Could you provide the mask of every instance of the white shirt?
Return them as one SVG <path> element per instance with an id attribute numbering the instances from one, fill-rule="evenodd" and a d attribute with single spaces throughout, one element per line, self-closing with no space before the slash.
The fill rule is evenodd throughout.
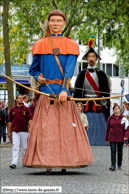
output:
<path id="1" fill-rule="evenodd" d="M 23 100 L 23 102 L 26 107 L 29 107 L 28 104 L 27 102 L 26 104 Z"/>
<path id="2" fill-rule="evenodd" d="M 89 125 L 88 123 L 87 116 L 83 113 L 79 113 L 83 124 L 84 126 L 85 127 Z"/>
<path id="3" fill-rule="evenodd" d="M 123 113 L 124 116 L 128 115 L 129 117 L 129 110 L 125 109 Z"/>
<path id="4" fill-rule="evenodd" d="M 113 109 L 114 108 L 110 107 L 110 117 L 113 113 L 114 115 Z"/>

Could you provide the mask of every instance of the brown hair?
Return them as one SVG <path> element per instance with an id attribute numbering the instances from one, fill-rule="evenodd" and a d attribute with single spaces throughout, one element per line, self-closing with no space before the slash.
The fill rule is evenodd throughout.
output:
<path id="1" fill-rule="evenodd" d="M 23 100 L 29 97 L 26 95 L 24 95 L 23 98 Z"/>
<path id="2" fill-rule="evenodd" d="M 33 98 L 30 98 L 29 101 L 33 101 Z"/>
<path id="3" fill-rule="evenodd" d="M 61 16 L 65 19 L 63 20 L 66 21 L 66 17 L 65 13 L 60 10 L 54 10 L 50 12 L 48 16 L 48 21 L 49 21 L 51 16 Z"/>
<path id="4" fill-rule="evenodd" d="M 117 104 L 116 103 L 113 107 L 113 111 L 114 110 L 116 106 L 117 107 L 120 109 L 120 106 Z"/>
<path id="5" fill-rule="evenodd" d="M 79 101 L 76 105 L 78 106 L 80 104 L 82 108 L 82 113 L 84 109 L 84 108 L 83 104 L 80 102 Z"/>
<path id="6" fill-rule="evenodd" d="M 16 97 L 17 100 L 19 96 L 24 96 L 22 94 L 18 94 Z"/>

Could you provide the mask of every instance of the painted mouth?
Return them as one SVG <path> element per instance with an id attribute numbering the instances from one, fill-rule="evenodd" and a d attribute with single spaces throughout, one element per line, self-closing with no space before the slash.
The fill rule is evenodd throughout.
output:
<path id="1" fill-rule="evenodd" d="M 58 27 L 56 26 L 54 26 L 54 29 L 58 29 Z"/>

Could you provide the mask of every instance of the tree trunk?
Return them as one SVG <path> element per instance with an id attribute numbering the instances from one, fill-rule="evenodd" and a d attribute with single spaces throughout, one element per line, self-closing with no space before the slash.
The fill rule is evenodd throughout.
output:
<path id="1" fill-rule="evenodd" d="M 67 30 L 66 31 L 64 36 L 67 37 L 69 36 L 72 29 L 72 26 L 68 26 Z"/>
<path id="2" fill-rule="evenodd" d="M 3 16 L 2 20 L 3 24 L 3 39 L 4 49 L 5 65 L 5 71 L 7 76 L 11 76 L 11 71 L 10 56 L 10 50 L 9 35 L 8 17 L 9 13 L 9 0 L 3 0 Z M 6 79 L 7 86 L 8 96 L 8 104 L 9 110 L 13 105 L 14 107 L 14 102 L 13 87 L 13 82 L 10 82 L 12 81 Z"/>

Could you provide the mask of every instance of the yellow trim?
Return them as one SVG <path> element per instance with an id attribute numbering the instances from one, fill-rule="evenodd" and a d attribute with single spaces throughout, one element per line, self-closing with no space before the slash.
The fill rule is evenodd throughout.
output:
<path id="1" fill-rule="evenodd" d="M 60 70 L 64 78 L 64 73 L 59 60 L 57 56 L 54 55 L 55 57 Z"/>
<path id="2" fill-rule="evenodd" d="M 71 77 L 70 79 L 69 77 L 66 85 L 67 91 L 69 89 Z"/>
<path id="3" fill-rule="evenodd" d="M 85 79 L 87 71 L 86 72 L 84 78 L 83 88 L 82 93 L 82 98 L 84 94 L 85 83 Z"/>
<path id="4" fill-rule="evenodd" d="M 95 105 L 98 106 L 103 106 L 101 104 L 97 104 L 96 101 L 93 100 L 94 103 L 95 101 Z M 83 104 L 85 107 L 89 101 L 87 101 L 86 104 Z"/>
<path id="5" fill-rule="evenodd" d="M 98 76 L 95 69 L 94 70 L 94 71 L 96 74 L 98 81 L 99 82 Z"/>
<path id="6" fill-rule="evenodd" d="M 103 106 L 101 105 L 96 103 L 96 102 L 97 101 L 92 101 L 95 102 L 96 107 L 97 106 Z"/>
<path id="7" fill-rule="evenodd" d="M 65 76 L 64 79 L 63 83 L 62 88 L 64 88 L 65 82 Z"/>

